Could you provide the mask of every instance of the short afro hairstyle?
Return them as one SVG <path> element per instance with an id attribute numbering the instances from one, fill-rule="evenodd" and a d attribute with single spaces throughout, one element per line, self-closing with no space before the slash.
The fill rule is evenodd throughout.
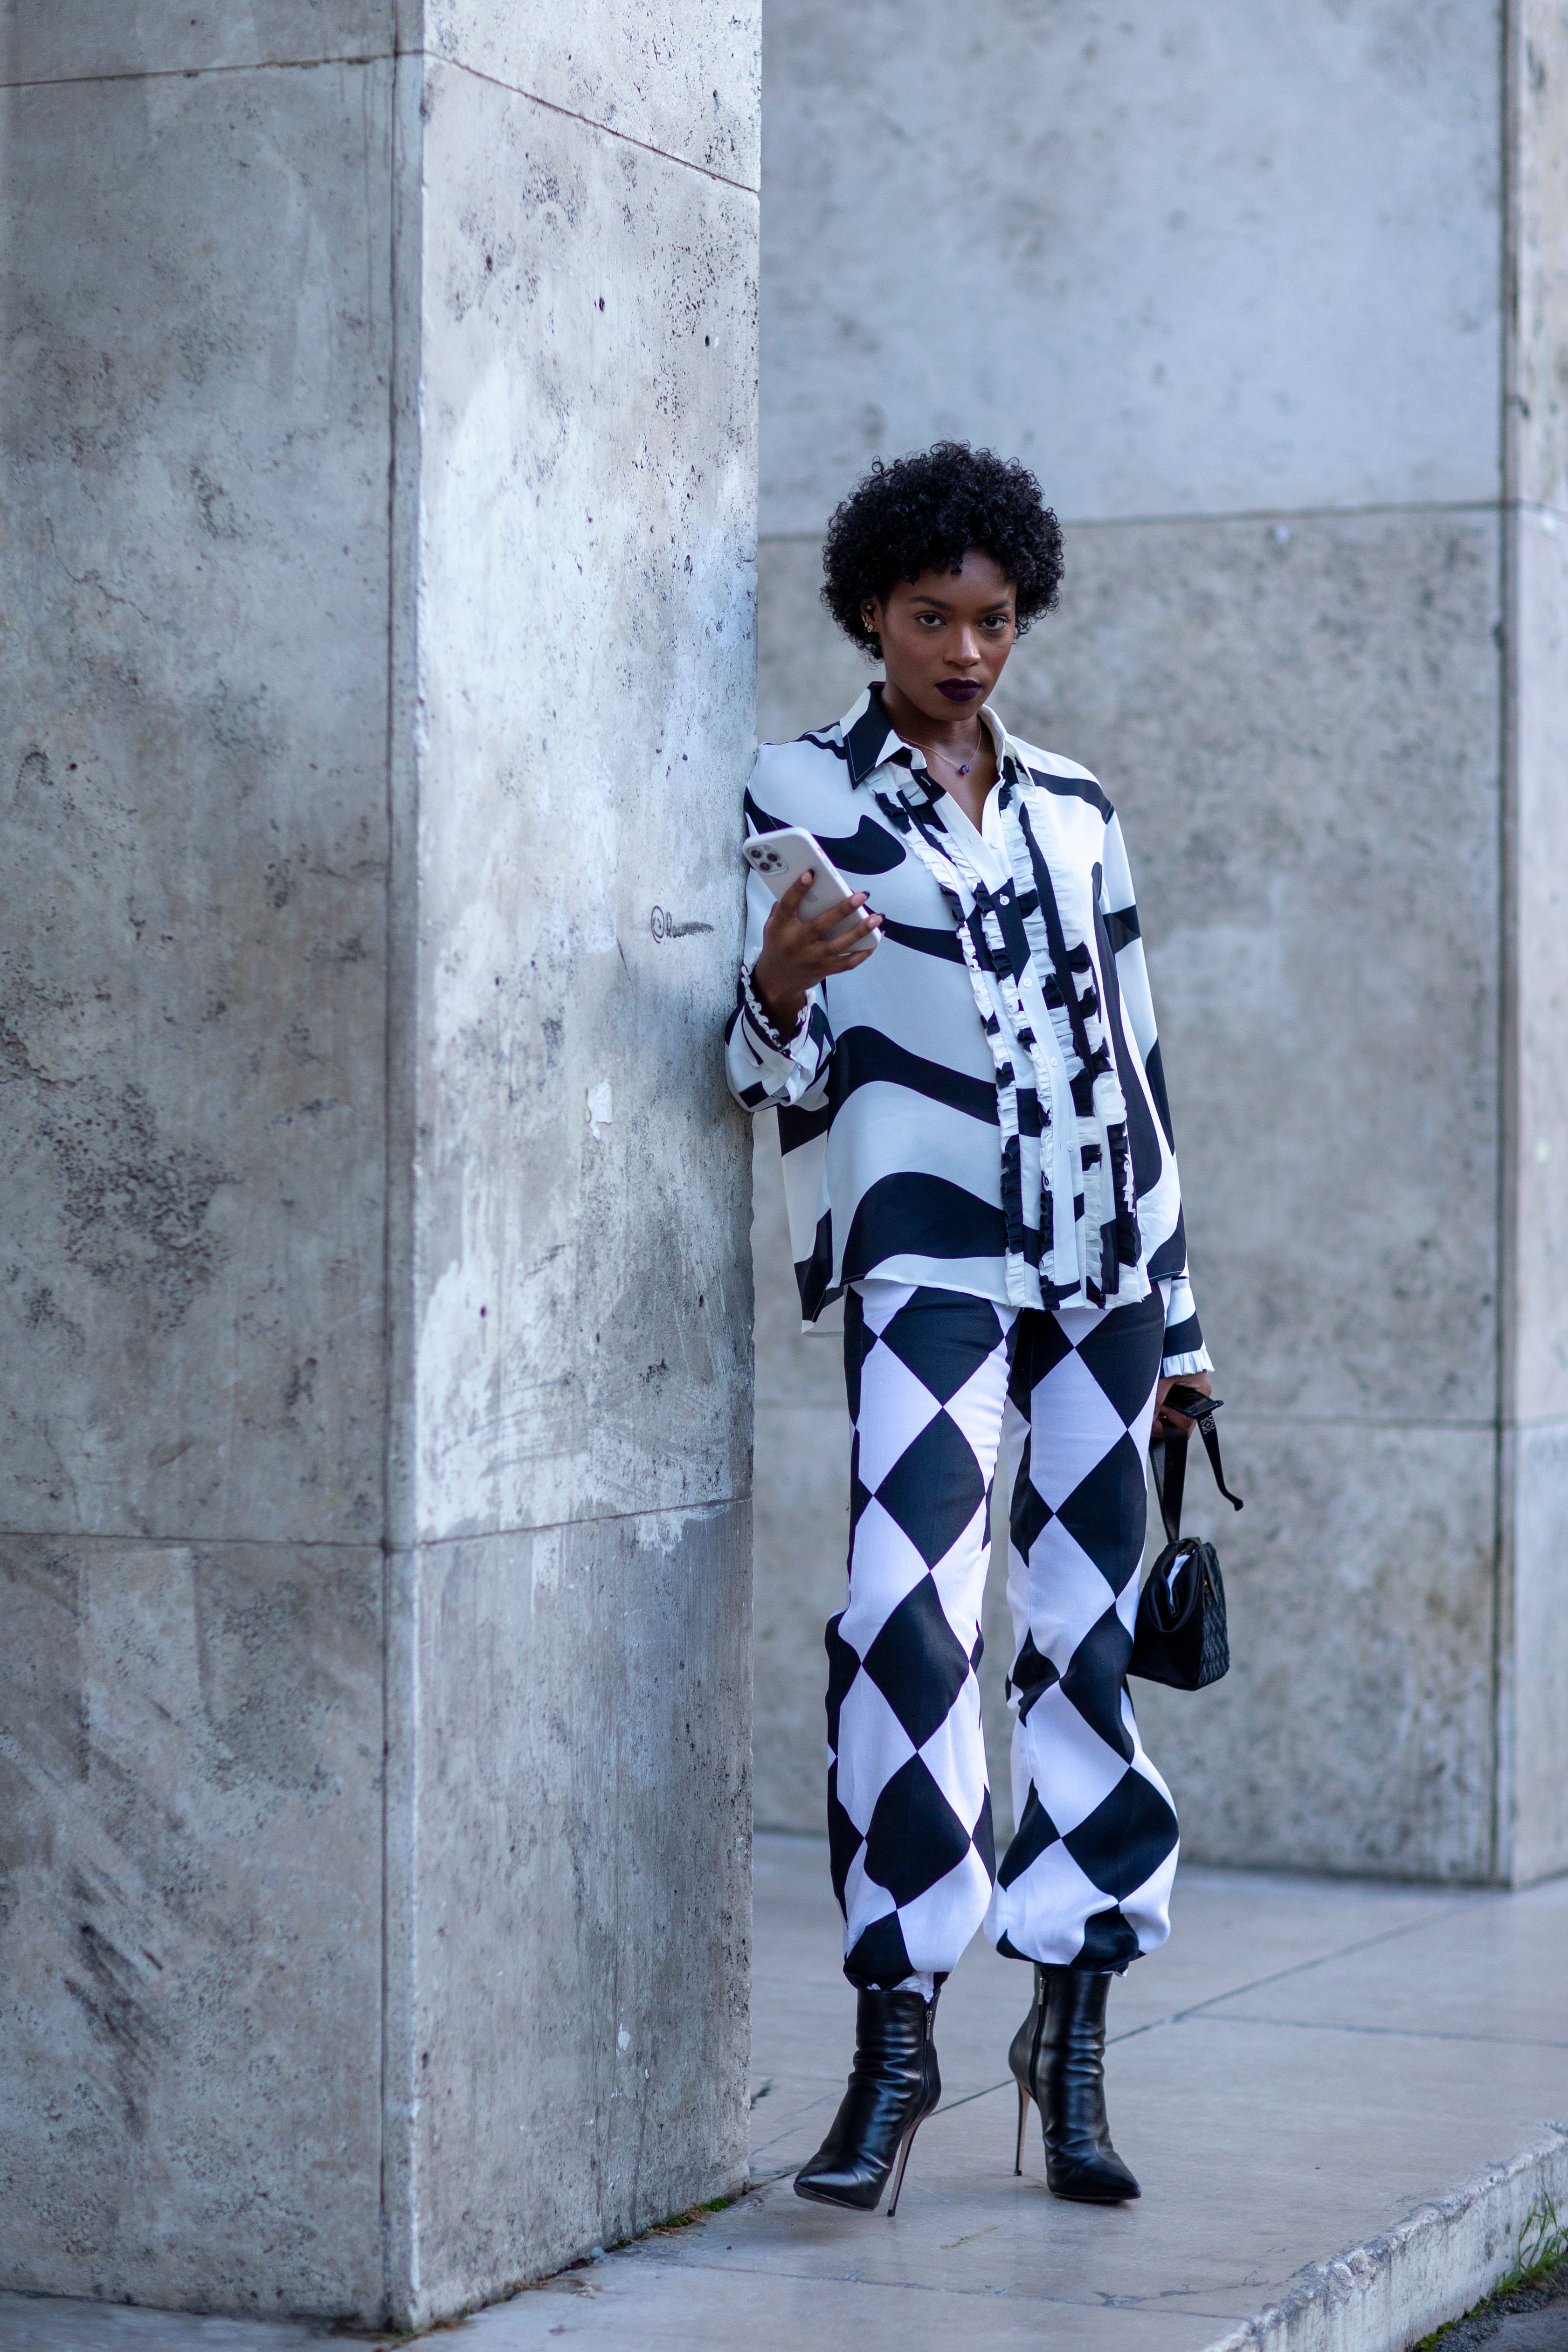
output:
<path id="1" fill-rule="evenodd" d="M 868 655 L 880 652 L 879 641 L 861 614 L 867 598 L 884 598 L 892 584 L 942 570 L 956 573 L 971 548 L 984 550 L 1015 585 L 1017 635 L 1057 603 L 1063 569 L 1061 531 L 1055 512 L 1046 506 L 1038 480 L 1023 464 L 947 439 L 886 466 L 879 460 L 834 511 L 825 541 L 823 602 L 849 639 Z"/>

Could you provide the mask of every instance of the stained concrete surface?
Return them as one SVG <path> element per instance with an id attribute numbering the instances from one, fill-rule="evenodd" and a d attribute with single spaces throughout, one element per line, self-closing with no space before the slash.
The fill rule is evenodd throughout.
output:
<path id="1" fill-rule="evenodd" d="M 1482 2346 L 1496 2345 L 1499 2352 L 1563 2352 L 1568 2346 L 1568 2259 L 1563 2259 L 1522 2286 L 1504 2290 L 1483 2303 L 1442 2334 L 1442 2352 L 1481 2352 Z"/>
<path id="2" fill-rule="evenodd" d="M 420 1793 L 408 1871 L 409 2038 L 417 2087 L 412 2152 L 420 2288 L 436 2310 L 451 2310 L 541 2269 L 666 2218 L 674 2203 L 730 2192 L 745 2173 L 750 1778 L 732 1729 L 749 1664 L 750 1508 L 741 1503 L 429 1546 L 419 1570 L 412 1774 Z"/>
<path id="3" fill-rule="evenodd" d="M 745 1123 L 731 1105 L 713 1044 L 731 1004 L 742 909 L 733 854 L 736 793 L 752 750 L 755 197 L 439 62 L 423 88 L 426 311 L 423 333 L 420 556 L 415 618 L 420 917 L 434 945 L 417 957 L 416 1090 L 424 1186 L 414 1212 L 417 1412 L 409 1432 L 416 1536 L 431 1539 L 724 1501 L 747 1493 L 750 1387 Z"/>
<path id="4" fill-rule="evenodd" d="M 1500 409 L 1500 26 L 1492 9 L 1407 13 L 1398 0 L 1360 0 L 1306 11 L 1285 0 L 1053 10 L 1018 0 L 957 17 L 932 0 L 876 0 L 847 13 L 828 0 L 780 0 L 764 14 L 763 534 L 816 530 L 868 460 L 956 430 L 1021 454 L 1043 471 L 1064 515 L 1101 519 L 1496 497 Z"/>
<path id="5" fill-rule="evenodd" d="M 25 1533 L 357 1542 L 378 1539 L 384 1442 L 379 1399 L 384 1192 L 386 494 L 392 119 L 390 68 L 322 66 L 292 72 L 284 111 L 266 74 L 81 82 L 5 94 L 5 450 L 2 778 L 8 895 L 0 999 L 6 1036 L 5 1190 L 4 1524 Z"/>
<path id="6" fill-rule="evenodd" d="M 1517 1093 L 1509 1205 L 1517 1257 L 1517 1295 L 1510 1370 L 1510 1413 L 1521 1424 L 1568 1423 L 1568 1329 L 1555 1307 L 1568 1281 L 1568 824 L 1562 778 L 1568 766 L 1568 700 L 1560 688 L 1568 670 L 1568 509 L 1523 509 L 1515 516 L 1510 553 L 1516 572 L 1514 624 L 1519 679 L 1516 798 L 1510 814 L 1509 884 L 1518 909 L 1518 941 L 1509 1036 Z"/>
<path id="7" fill-rule="evenodd" d="M 348 60 L 357 62 L 392 57 L 400 0 L 132 0 L 114 9 L 62 10 L 47 0 L 4 0 L 0 7 L 0 79 L 12 85 Z"/>
<path id="8" fill-rule="evenodd" d="M 1517 0 L 1509 9 L 1506 103 L 1515 161 L 1511 174 L 1510 236 L 1516 301 L 1509 363 L 1510 381 L 1506 423 L 1514 497 L 1533 506 L 1568 514 L 1568 24 L 1555 0 Z"/>
<path id="9" fill-rule="evenodd" d="M 1516 1801 L 1506 1828 L 1514 1873 L 1527 1877 L 1568 1851 L 1568 1777 L 1560 1767 L 1568 1741 L 1568 1586 L 1561 1566 L 1568 1552 L 1568 1325 L 1561 1307 L 1568 1290 L 1568 796 L 1563 790 L 1568 751 L 1568 501 L 1562 486 L 1562 455 L 1536 436 L 1528 469 L 1533 487 L 1558 505 L 1520 509 L 1513 521 L 1514 629 L 1518 687 L 1514 804 L 1510 813 L 1509 887 L 1519 916 L 1508 1034 L 1511 1149 L 1504 1208 L 1517 1270 L 1505 1370 L 1503 1504 L 1511 1537 L 1504 1622 L 1504 1660 L 1516 1696 Z M 1559 373 L 1568 320 L 1561 253 L 1550 275 L 1542 253 L 1535 315 L 1537 332 L 1526 397 L 1534 406 L 1518 429 L 1535 435 L 1538 409 L 1562 436 L 1561 395 L 1545 361 L 1554 354 Z M 1542 162 L 1561 182 L 1568 152 L 1568 33 L 1557 18 L 1546 54 L 1556 106 L 1555 142 Z"/>
<path id="10" fill-rule="evenodd" d="M 1532 2312 L 1510 2315 L 1493 2336 L 1487 2339 L 1497 2347 L 1497 2352 L 1568 2352 L 1568 2299 Z"/>
<path id="11" fill-rule="evenodd" d="M 337 1545 L 141 1543 L 0 1537 L 0 1612 L 5 1630 L 7 1703 L 0 1751 L 0 2036 L 5 2054 L 4 2275 L 16 2285 L 111 2292 L 195 2306 L 279 2289 L 305 2308 L 379 2294 L 383 1566 L 379 1549 Z"/>
<path id="12" fill-rule="evenodd" d="M 513 2352 L 562 2340 L 604 2348 L 747 2344 L 779 2352 L 807 2339 L 832 2352 L 968 2343 L 1202 2352 L 1277 2302 L 1301 2271 L 1390 2231 L 1475 2173 L 1552 2137 L 1551 2118 L 1568 2119 L 1568 1881 L 1517 1895 L 1184 1869 L 1177 1880 L 1172 1940 L 1113 1990 L 1108 2080 L 1115 2137 L 1144 2185 L 1139 2203 L 1111 2211 L 1061 2204 L 1046 2195 L 1037 2130 L 1028 2138 L 1022 2180 L 1012 2175 L 1016 2105 L 1005 2050 L 1028 1999 L 1028 1972 L 976 1943 L 944 1991 L 938 2017 L 945 2104 L 917 2138 L 898 2220 L 838 2216 L 795 2199 L 787 2175 L 814 2148 L 840 2094 L 853 2025 L 822 1841 L 767 1836 L 757 1841 L 752 2193 L 736 2205 L 573 2270 L 469 2320 L 457 2334 L 479 2352 Z M 103 2352 L 121 2345 L 199 2352 L 282 2352 L 342 2339 L 221 2321 L 173 2320 L 162 2337 L 152 2315 L 0 2299 L 0 2340 L 9 2352 Z M 1443 2310 L 1395 2305 L 1390 2352 L 1474 2301 L 1479 2289 L 1454 2275 Z M 1343 2294 L 1314 2331 L 1301 2322 L 1291 2344 L 1373 2343 L 1343 2316 Z M 1510 2265 L 1513 2241 L 1496 2231 L 1496 2275 Z M 1442 2268 L 1441 2231 L 1421 2294 Z"/>
<path id="13" fill-rule="evenodd" d="M 0 87 L 96 78 L 426 56 L 437 57 L 755 191 L 758 176 L 758 19 L 753 7 L 678 8 L 670 5 L 536 17 L 495 0 L 144 0 L 86 15 L 38 0 L 0 0 Z"/>
<path id="14" fill-rule="evenodd" d="M 682 6 L 679 0 L 645 0 L 636 7 L 603 7 L 573 13 L 521 11 L 505 0 L 419 0 L 423 41 L 432 53 L 756 193 L 760 168 L 760 21 L 754 5 Z"/>

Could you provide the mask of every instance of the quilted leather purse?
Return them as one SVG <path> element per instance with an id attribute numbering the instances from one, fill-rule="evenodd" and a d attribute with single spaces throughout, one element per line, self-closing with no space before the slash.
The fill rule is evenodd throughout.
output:
<path id="1" fill-rule="evenodd" d="M 1167 1541 L 1149 1574 L 1139 1600 L 1129 1673 L 1180 1689 L 1200 1689 L 1225 1675 L 1230 1664 L 1225 1591 L 1215 1547 L 1195 1537 L 1182 1538 L 1180 1530 L 1188 1439 L 1184 1434 L 1161 1432 L 1157 1423 L 1150 1452 Z M 1220 1493 L 1239 1511 L 1243 1501 L 1226 1486 L 1214 1418 L 1222 1402 L 1177 1385 L 1168 1393 L 1167 1403 L 1194 1420 Z"/>

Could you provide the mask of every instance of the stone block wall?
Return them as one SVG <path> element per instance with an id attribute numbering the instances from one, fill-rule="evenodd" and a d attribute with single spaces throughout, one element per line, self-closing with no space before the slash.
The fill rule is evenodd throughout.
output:
<path id="1" fill-rule="evenodd" d="M 1509 153 L 1506 268 L 1505 526 L 1504 951 L 1502 1238 L 1505 1268 L 1500 1480 L 1500 1862 L 1519 1881 L 1568 1865 L 1568 15 L 1547 0 L 1517 0 L 1508 17 L 1505 72 Z"/>
<path id="2" fill-rule="evenodd" d="M 725 10 L 700 11 L 674 42 L 632 10 L 538 54 L 526 11 L 441 9 L 418 103 L 423 219 L 417 444 L 405 476 L 394 689 L 409 890 L 394 1087 L 415 1146 L 394 1220 L 407 1320 L 395 1328 L 392 1647 L 406 1741 L 393 1757 L 405 1842 L 389 1856 L 389 2153 L 408 2173 L 390 2209 L 406 2219 L 410 2308 L 423 2313 L 627 2234 L 743 2177 L 749 1934 L 750 1296 L 745 1252 L 746 1137 L 712 1049 L 731 1002 L 740 914 L 731 845 L 754 713 L 755 83 L 750 29 Z M 599 96 L 607 128 L 577 119 Z"/>
<path id="3" fill-rule="evenodd" d="M 749 1298 L 745 1138 L 710 1050 L 731 988 L 740 907 L 725 865 L 752 729 L 757 105 L 755 13 L 600 7 L 573 19 L 471 2 L 76 11 L 9 0 L 0 16 L 5 131 L 3 718 L 5 1420 L 0 1548 L 0 2247 L 6 2285 L 195 2307 L 429 2320 L 731 2186 L 742 2169 L 749 1887 Z"/>

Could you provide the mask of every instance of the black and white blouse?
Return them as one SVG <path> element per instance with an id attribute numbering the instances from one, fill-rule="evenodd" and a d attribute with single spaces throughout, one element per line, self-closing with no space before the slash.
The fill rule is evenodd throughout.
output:
<path id="1" fill-rule="evenodd" d="M 745 803 L 750 832 L 804 826 L 884 920 L 877 950 L 858 969 L 815 987 L 793 1039 L 777 1035 L 752 993 L 750 978 L 773 901 L 763 881 L 750 876 L 741 998 L 726 1031 L 726 1073 L 734 1096 L 750 1111 L 777 1110 L 795 1274 L 808 1322 L 847 1285 L 879 1277 L 959 1290 L 1017 1307 L 1115 1306 L 1166 1290 L 1166 1374 L 1210 1369 L 1188 1282 L 1178 1173 L 1136 907 L 1119 822 L 1093 775 L 1075 763 L 1011 738 L 988 709 L 999 772 L 978 832 L 889 723 L 875 683 L 837 725 L 760 750 Z"/>

